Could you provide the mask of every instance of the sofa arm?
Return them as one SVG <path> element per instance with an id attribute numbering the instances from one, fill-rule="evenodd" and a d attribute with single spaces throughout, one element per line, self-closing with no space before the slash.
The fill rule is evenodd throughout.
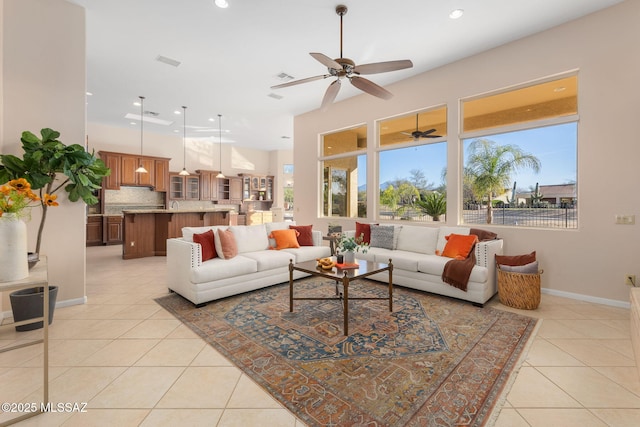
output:
<path id="1" fill-rule="evenodd" d="M 172 238 L 167 240 L 167 263 L 170 271 L 188 267 L 192 269 L 202 265 L 202 253 L 200 244 L 188 241 L 181 238 Z"/>
<path id="2" fill-rule="evenodd" d="M 495 268 L 495 255 L 501 255 L 503 248 L 503 239 L 496 239 L 494 240 L 479 242 L 476 245 L 475 251 L 476 259 L 476 265 L 486 267 L 493 271 Z"/>
<path id="3" fill-rule="evenodd" d="M 312 234 L 313 244 L 315 246 L 322 246 L 322 232 L 318 230 L 312 230 Z"/>

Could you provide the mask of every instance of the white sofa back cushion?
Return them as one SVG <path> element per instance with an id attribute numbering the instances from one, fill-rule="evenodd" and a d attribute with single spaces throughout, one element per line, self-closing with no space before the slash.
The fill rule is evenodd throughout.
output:
<path id="1" fill-rule="evenodd" d="M 397 249 L 405 251 L 432 255 L 435 254 L 439 233 L 439 228 L 426 227 L 420 226 L 405 226 L 400 229 L 398 234 Z"/>
<path id="2" fill-rule="evenodd" d="M 257 224 L 259 225 L 241 226 L 231 226 L 229 227 L 235 238 L 238 250 L 238 254 L 266 250 L 269 248 L 269 241 L 267 237 L 267 232 L 265 224 Z"/>
<path id="3" fill-rule="evenodd" d="M 227 226 L 205 226 L 201 227 L 182 227 L 182 233 L 183 239 L 190 242 L 193 242 L 193 234 L 201 234 L 206 232 L 210 230 L 214 230 L 214 236 L 217 235 L 217 229 L 221 228 L 226 230 Z"/>
<path id="4" fill-rule="evenodd" d="M 439 228 L 439 232 L 437 246 L 437 250 L 441 253 L 444 249 L 447 242 L 446 237 L 451 234 L 468 235 L 470 234 L 470 227 L 457 227 L 443 226 Z"/>

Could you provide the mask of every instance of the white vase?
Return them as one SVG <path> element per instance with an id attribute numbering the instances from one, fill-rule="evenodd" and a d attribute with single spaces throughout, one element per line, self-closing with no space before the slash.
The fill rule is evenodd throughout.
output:
<path id="1" fill-rule="evenodd" d="M 353 251 L 346 251 L 344 254 L 344 262 L 347 264 L 351 264 L 355 263 L 355 252 Z"/>
<path id="2" fill-rule="evenodd" d="M 25 223 L 13 213 L 4 213 L 0 218 L 0 282 L 20 280 L 28 277 L 29 273 L 27 257 L 27 228 Z"/>

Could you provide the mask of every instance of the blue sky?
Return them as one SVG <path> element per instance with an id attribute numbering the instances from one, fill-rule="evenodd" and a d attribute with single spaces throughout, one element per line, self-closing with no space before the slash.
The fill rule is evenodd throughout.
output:
<path id="1" fill-rule="evenodd" d="M 577 166 L 577 123 L 565 124 L 502 134 L 493 135 L 485 138 L 502 145 L 507 144 L 517 145 L 521 149 L 536 156 L 540 160 L 541 168 L 538 174 L 528 169 L 522 170 L 513 176 L 519 189 L 528 189 L 538 183 L 542 185 L 562 184 L 577 180 L 576 170 Z M 440 186 L 442 169 L 446 164 L 446 143 L 438 143 L 404 149 L 381 152 L 380 173 L 380 183 L 410 177 L 409 171 L 413 169 L 421 169 L 429 182 Z M 359 176 L 359 182 L 364 182 L 364 176 Z M 359 171 L 364 173 L 364 169 L 359 166 Z M 465 146 L 473 140 L 466 140 Z"/>

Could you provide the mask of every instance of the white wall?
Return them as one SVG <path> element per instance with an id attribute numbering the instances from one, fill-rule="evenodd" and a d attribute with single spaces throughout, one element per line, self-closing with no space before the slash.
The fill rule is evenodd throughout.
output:
<path id="1" fill-rule="evenodd" d="M 61 132 L 60 140 L 67 144 L 77 143 L 84 146 L 85 136 L 85 9 L 61 0 L 3 0 L 2 27 L 1 75 L 0 146 L 2 153 L 22 155 L 20 136 L 25 129 L 38 134 L 41 128 L 49 127 Z M 49 276 L 50 283 L 59 286 L 58 300 L 83 300 L 85 293 L 85 206 L 83 202 L 71 203 L 65 198 L 66 194 L 59 194 L 60 207 L 49 209 L 44 231 L 41 253 L 48 256 Z M 40 209 L 32 209 L 32 220 L 28 223 L 29 249 L 34 250 L 40 215 Z M 60 251 L 60 242 L 64 242 L 65 251 Z M 4 308 L 9 306 L 6 294 Z"/>
<path id="2" fill-rule="evenodd" d="M 272 156 L 264 151 L 241 147 L 226 143 L 222 143 L 222 158 L 220 164 L 220 147 L 218 143 L 204 142 L 187 137 L 186 150 L 186 167 L 192 174 L 196 169 L 219 170 L 222 164 L 222 172 L 226 175 L 235 175 L 240 173 L 253 174 L 269 174 L 277 169 L 277 165 L 272 164 Z M 140 128 L 133 126 L 129 128 L 122 128 L 94 123 L 87 123 L 89 147 L 97 152 L 101 150 L 136 154 L 140 154 Z M 183 143 L 182 136 L 165 135 L 149 132 L 144 130 L 143 155 L 165 157 L 170 158 L 170 171 L 182 171 L 183 163 Z"/>
<path id="3" fill-rule="evenodd" d="M 398 114 L 445 103 L 449 106 L 448 187 L 448 224 L 456 224 L 460 213 L 460 183 L 458 179 L 462 156 L 458 137 L 458 103 L 461 98 L 510 86 L 575 69 L 579 70 L 578 180 L 579 228 L 575 230 L 516 229 L 496 226 L 488 227 L 505 239 L 505 254 L 519 254 L 536 250 L 543 269 L 542 286 L 554 292 L 579 294 L 611 303 L 629 301 L 629 290 L 624 284 L 625 273 L 640 275 L 640 200 L 638 196 L 638 163 L 640 148 L 636 118 L 640 56 L 636 54 L 640 41 L 636 18 L 640 15 L 640 2 L 628 1 L 589 16 L 428 72 L 389 86 L 395 97 L 386 102 L 364 94 L 341 102 L 322 113 L 315 111 L 296 117 L 294 121 L 296 222 L 312 223 L 326 231 L 327 221 L 319 218 L 321 177 L 316 156 L 319 133 L 363 123 L 368 124 L 368 141 L 373 145 L 375 120 Z M 635 214 L 639 224 L 631 226 L 614 225 L 615 214 Z M 369 148 L 368 187 L 374 189 L 377 182 L 371 146 Z M 343 221 L 343 227 L 354 228 L 354 221 Z"/>

